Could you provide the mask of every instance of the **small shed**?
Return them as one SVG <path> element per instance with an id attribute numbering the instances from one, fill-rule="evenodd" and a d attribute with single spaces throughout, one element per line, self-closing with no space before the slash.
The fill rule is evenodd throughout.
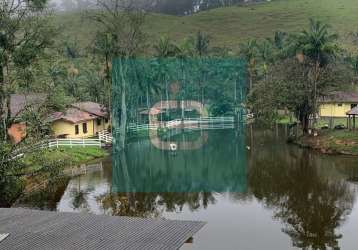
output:
<path id="1" fill-rule="evenodd" d="M 351 129 L 355 130 L 356 126 L 356 122 L 355 120 L 357 115 L 358 117 L 358 107 L 355 107 L 353 108 L 345 114 L 349 115 L 348 116 L 348 128 Z"/>

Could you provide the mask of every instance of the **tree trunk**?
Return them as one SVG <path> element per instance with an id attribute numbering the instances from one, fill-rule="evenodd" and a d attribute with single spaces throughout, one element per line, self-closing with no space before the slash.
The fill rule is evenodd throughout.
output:
<path id="1" fill-rule="evenodd" d="M 124 76 L 123 63 L 123 59 L 120 59 L 119 62 L 121 79 L 122 84 L 121 89 L 121 114 L 120 133 L 120 146 L 122 150 L 125 148 L 126 130 L 127 116 L 126 97 L 126 81 Z"/>
<path id="2" fill-rule="evenodd" d="M 308 133 L 309 125 L 309 114 L 304 114 L 302 117 L 302 126 L 303 134 L 307 134 Z"/>
<path id="3" fill-rule="evenodd" d="M 7 141 L 8 137 L 7 131 L 9 122 L 8 122 L 11 117 L 10 110 L 10 97 L 7 92 L 6 87 L 5 71 L 5 67 L 2 65 L 0 65 L 0 139 L 4 141 Z"/>

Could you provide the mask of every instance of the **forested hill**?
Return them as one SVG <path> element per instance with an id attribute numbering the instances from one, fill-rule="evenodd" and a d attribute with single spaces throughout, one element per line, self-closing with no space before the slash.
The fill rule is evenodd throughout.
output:
<path id="1" fill-rule="evenodd" d="M 160 14 L 148 14 L 145 26 L 146 33 L 148 34 L 150 42 L 157 41 L 160 34 L 166 34 L 174 40 L 178 42 L 200 30 L 210 35 L 212 46 L 228 47 L 236 51 L 240 42 L 249 38 L 261 38 L 270 37 L 276 31 L 300 31 L 308 24 L 309 18 L 313 17 L 331 25 L 335 32 L 339 33 L 343 47 L 353 49 L 354 41 L 358 44 L 358 17 L 357 19 L 358 7 L 357 0 L 277 0 L 250 6 L 234 6 L 214 9 L 200 12 L 196 14 L 188 16 L 176 16 Z M 95 25 L 87 19 L 83 17 L 83 13 L 79 12 L 56 14 L 55 19 L 55 23 L 63 28 L 63 34 L 59 39 L 65 39 L 76 40 L 84 47 L 90 44 L 95 33 Z"/>

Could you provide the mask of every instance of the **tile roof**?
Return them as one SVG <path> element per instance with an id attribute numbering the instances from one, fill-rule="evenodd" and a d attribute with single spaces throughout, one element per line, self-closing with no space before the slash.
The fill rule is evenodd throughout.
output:
<path id="1" fill-rule="evenodd" d="M 358 92 L 339 91 L 334 91 L 336 92 L 332 92 L 322 97 L 320 100 L 321 103 L 341 102 L 345 102 L 358 103 Z"/>
<path id="2" fill-rule="evenodd" d="M 10 97 L 10 107 L 11 117 L 15 117 L 20 115 L 26 108 L 30 106 L 35 107 L 33 106 L 38 107 L 44 103 L 46 98 L 46 94 L 12 94 Z"/>
<path id="3" fill-rule="evenodd" d="M 80 102 L 72 104 L 72 106 L 86 112 L 93 114 L 97 116 L 103 117 L 107 117 L 108 114 L 106 109 L 103 105 L 93 102 L 87 101 L 89 102 Z"/>
<path id="4" fill-rule="evenodd" d="M 87 112 L 85 111 L 80 110 L 76 108 L 70 108 L 63 112 L 56 112 L 50 115 L 52 116 L 49 117 L 49 121 L 54 121 L 62 119 L 63 120 L 73 123 L 78 123 L 84 121 L 92 120 L 97 118 L 98 116 Z"/>

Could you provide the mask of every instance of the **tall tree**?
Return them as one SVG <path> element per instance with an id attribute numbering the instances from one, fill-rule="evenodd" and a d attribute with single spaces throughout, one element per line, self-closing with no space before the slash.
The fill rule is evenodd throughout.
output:
<path id="1" fill-rule="evenodd" d="M 291 34 L 288 39 L 287 57 L 279 58 L 269 70 L 265 79 L 259 81 L 253 90 L 249 98 L 252 103 L 257 115 L 272 121 L 275 119 L 277 109 L 282 109 L 287 108 L 296 115 L 297 119 L 301 122 L 304 134 L 308 131 L 310 117 L 315 117 L 317 112 L 317 99 L 327 93 L 327 92 L 340 75 L 336 63 L 335 57 L 339 49 L 336 43 L 337 35 L 331 33 L 328 26 L 318 21 L 310 20 L 309 28 L 297 34 Z"/>
<path id="2" fill-rule="evenodd" d="M 339 50 L 337 43 L 338 35 L 330 32 L 330 28 L 328 25 L 314 19 L 310 19 L 309 28 L 297 34 L 292 37 L 293 41 L 292 45 L 296 54 L 303 54 L 301 61 L 307 69 L 307 83 L 313 87 L 312 100 L 306 99 L 306 105 L 312 112 L 304 112 L 300 115 L 304 116 L 301 118 L 305 132 L 307 131 L 309 124 L 309 116 L 313 113 L 315 122 L 315 115 L 317 112 L 317 98 L 319 97 L 318 88 L 318 84 L 323 73 L 326 67 L 336 56 Z"/>
<path id="3" fill-rule="evenodd" d="M 128 70 L 128 60 L 136 57 L 141 51 L 144 45 L 144 39 L 145 37 L 142 28 L 145 18 L 145 13 L 134 5 L 133 1 L 117 0 L 97 0 L 97 4 L 102 10 L 94 14 L 91 14 L 90 18 L 100 23 L 104 32 L 110 37 L 112 49 L 110 56 L 111 60 L 117 58 L 117 67 L 113 67 L 113 74 L 112 79 L 119 82 L 120 86 L 114 86 L 120 89 L 119 93 L 114 89 L 117 92 L 112 95 L 120 94 L 121 105 L 121 109 L 120 121 L 113 121 L 113 124 L 119 125 L 120 140 L 120 144 L 123 149 L 125 147 L 127 115 L 127 90 L 129 87 L 126 77 Z M 115 82 L 112 82 L 113 87 Z"/>
<path id="4" fill-rule="evenodd" d="M 348 63 L 353 74 L 352 85 L 354 85 L 358 84 L 358 53 L 357 55 L 353 55 L 349 57 L 348 58 Z"/>
<path id="5" fill-rule="evenodd" d="M 242 56 L 246 61 L 247 68 L 249 79 L 249 85 L 250 91 L 252 90 L 253 86 L 254 79 L 256 75 L 257 71 L 257 52 L 258 54 L 257 47 L 257 42 L 255 39 L 251 39 L 246 42 L 247 43 L 242 43 L 240 46 L 240 56 Z"/>
<path id="6" fill-rule="evenodd" d="M 7 130 L 11 123 L 10 106 L 10 95 L 15 87 L 17 73 L 24 70 L 29 67 L 51 42 L 50 32 L 48 22 L 46 22 L 43 13 L 46 2 L 46 0 L 3 0 L 0 4 L 0 93 L 0 136 L 1 140 L 7 140 Z"/>

